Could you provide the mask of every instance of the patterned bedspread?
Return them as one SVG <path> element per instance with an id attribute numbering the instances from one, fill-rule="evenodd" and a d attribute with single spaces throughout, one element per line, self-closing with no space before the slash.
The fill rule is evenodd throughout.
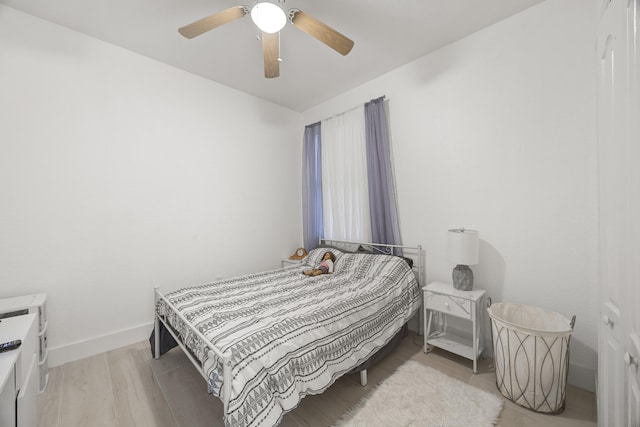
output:
<path id="1" fill-rule="evenodd" d="M 420 306 L 420 289 L 411 268 L 401 258 L 384 255 L 350 254 L 331 249 L 337 257 L 334 274 L 307 277 L 301 271 L 317 264 L 327 249 L 316 249 L 309 254 L 302 265 L 238 277 L 205 285 L 181 289 L 166 295 L 167 299 L 205 336 L 223 352 L 230 351 L 232 355 L 232 390 L 224 422 L 229 427 L 277 425 L 284 414 L 296 407 L 304 395 L 321 393 L 341 376 L 367 359 L 391 339 Z M 210 392 L 219 395 L 222 384 L 222 362 L 210 351 L 201 353 L 197 336 L 172 313 L 169 307 L 161 301 L 156 308 L 159 315 L 165 315 L 184 343 L 203 362 Z"/>

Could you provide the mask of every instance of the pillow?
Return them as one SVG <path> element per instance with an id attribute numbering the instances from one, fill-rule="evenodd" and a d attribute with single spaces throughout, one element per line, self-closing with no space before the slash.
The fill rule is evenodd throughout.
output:
<path id="1" fill-rule="evenodd" d="M 400 258 L 402 258 L 408 264 L 410 268 L 413 268 L 413 264 L 414 262 L 412 258 L 408 258 L 408 257 L 401 256 Z"/>
<path id="2" fill-rule="evenodd" d="M 384 254 L 386 253 L 375 250 L 373 247 L 369 246 L 360 245 L 358 248 L 357 252 L 360 253 L 372 254 L 377 255 L 386 255 Z M 408 264 L 410 268 L 413 268 L 413 259 L 406 257 L 394 254 L 393 256 L 396 256 L 402 258 Z M 384 245 L 380 245 L 380 247 L 384 247 Z"/>
<path id="3" fill-rule="evenodd" d="M 353 252 L 345 249 L 345 248 L 338 246 L 330 244 L 324 243 L 317 245 L 317 248 L 321 248 L 329 250 L 336 250 L 343 253 L 350 253 Z"/>
<path id="4" fill-rule="evenodd" d="M 317 247 L 325 247 L 334 248 L 339 250 L 344 253 L 353 253 L 357 252 L 360 245 L 359 243 L 354 243 L 344 242 L 338 241 L 326 240 Z"/>
<path id="5" fill-rule="evenodd" d="M 309 252 L 309 254 L 303 259 L 303 263 L 307 265 L 312 268 L 317 268 L 319 265 L 325 253 L 329 251 L 335 255 L 336 259 L 334 263 L 334 272 L 335 270 L 335 264 L 337 264 L 344 253 L 339 249 L 335 248 L 319 247 Z"/>

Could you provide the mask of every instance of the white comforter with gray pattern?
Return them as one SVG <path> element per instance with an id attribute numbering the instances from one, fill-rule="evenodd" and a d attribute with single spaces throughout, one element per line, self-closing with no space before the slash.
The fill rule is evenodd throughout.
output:
<path id="1" fill-rule="evenodd" d="M 342 375 L 359 365 L 387 343 L 412 316 L 420 305 L 420 290 L 412 270 L 402 258 L 384 255 L 352 254 L 331 249 L 337 257 L 334 274 L 307 277 L 301 271 L 317 265 L 327 249 L 316 249 L 310 253 L 301 265 L 224 280 L 205 285 L 181 289 L 165 295 L 173 305 L 220 350 L 232 354 L 232 390 L 224 422 L 229 427 L 277 425 L 284 414 L 296 407 L 304 395 L 321 393 Z M 165 315 L 182 340 L 203 363 L 210 391 L 218 396 L 222 385 L 222 363 L 211 351 L 200 354 L 197 337 L 174 315 L 166 304 L 160 302 L 156 309 L 160 315 Z"/>

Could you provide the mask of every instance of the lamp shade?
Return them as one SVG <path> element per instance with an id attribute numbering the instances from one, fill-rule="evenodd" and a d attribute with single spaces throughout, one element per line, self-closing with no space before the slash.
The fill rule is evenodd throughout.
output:
<path id="1" fill-rule="evenodd" d="M 479 233 L 475 230 L 463 229 L 454 229 L 448 230 L 448 260 L 454 264 L 463 265 L 474 265 L 479 263 Z"/>

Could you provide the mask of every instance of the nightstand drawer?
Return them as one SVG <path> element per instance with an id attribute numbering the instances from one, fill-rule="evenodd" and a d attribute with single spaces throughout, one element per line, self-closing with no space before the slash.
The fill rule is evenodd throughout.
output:
<path id="1" fill-rule="evenodd" d="M 426 292 L 425 297 L 425 304 L 427 309 L 434 310 L 466 319 L 472 319 L 471 302 L 470 300 L 465 299 L 453 296 L 440 294 L 431 292 Z"/>

